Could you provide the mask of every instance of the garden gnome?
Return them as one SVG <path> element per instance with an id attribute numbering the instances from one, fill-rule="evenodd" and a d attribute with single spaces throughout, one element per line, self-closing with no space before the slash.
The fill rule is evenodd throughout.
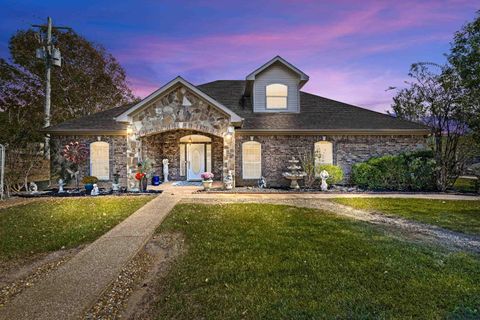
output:
<path id="1" fill-rule="evenodd" d="M 99 189 L 97 184 L 94 184 L 91 193 L 92 196 L 96 196 L 99 195 Z"/>
<path id="2" fill-rule="evenodd" d="M 65 183 L 64 183 L 63 179 L 59 179 L 58 183 L 59 189 L 58 193 L 63 193 L 65 192 L 63 188 L 64 188 Z"/>
<path id="3" fill-rule="evenodd" d="M 164 159 L 162 160 L 163 166 L 163 172 L 164 178 L 164 182 L 168 182 L 168 169 L 169 169 L 168 167 L 169 163 L 168 159 Z"/>
<path id="4" fill-rule="evenodd" d="M 31 194 L 35 194 L 38 193 L 38 187 L 35 182 L 31 182 L 30 185 L 30 192 Z"/>
<path id="5" fill-rule="evenodd" d="M 227 177 L 224 180 L 225 189 L 227 190 L 231 190 L 233 187 L 233 179 L 232 170 L 229 170 L 228 173 Z"/>
<path id="6" fill-rule="evenodd" d="M 261 177 L 258 182 L 258 187 L 262 189 L 267 187 L 267 185 L 265 177 L 261 176 Z"/>
<path id="7" fill-rule="evenodd" d="M 322 181 L 321 184 L 321 190 L 323 191 L 327 191 L 328 187 L 328 185 L 326 181 L 329 177 L 329 175 L 327 171 L 326 170 L 322 170 L 320 173 L 320 177 Z"/>

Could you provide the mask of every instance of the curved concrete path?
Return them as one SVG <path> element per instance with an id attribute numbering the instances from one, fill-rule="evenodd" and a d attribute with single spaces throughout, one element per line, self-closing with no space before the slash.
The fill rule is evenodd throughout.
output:
<path id="1" fill-rule="evenodd" d="M 150 238 L 157 227 L 179 200 L 183 199 L 187 201 L 254 202 L 290 203 L 301 206 L 310 202 L 309 206 L 320 206 L 325 209 L 326 203 L 318 199 L 346 196 L 368 197 L 421 198 L 455 200 L 480 200 L 480 197 L 433 194 L 410 195 L 406 194 L 385 194 L 381 195 L 371 194 L 344 195 L 340 194 L 219 194 L 191 193 L 201 188 L 197 187 L 173 187 L 168 184 L 163 186 L 164 193 L 158 196 L 107 233 L 88 246 L 70 260 L 38 282 L 20 294 L 0 309 L 0 319 L 34 319 L 38 320 L 51 319 L 76 319 L 81 318 L 86 310 L 93 304 L 103 291 L 117 276 L 124 265 L 131 260 Z M 352 212 L 355 218 L 359 218 L 359 213 Z"/>
<path id="2" fill-rule="evenodd" d="M 16 297 L 0 309 L 0 319 L 33 319 L 38 320 L 57 319 L 78 319 L 116 277 L 124 265 L 136 255 L 153 234 L 156 228 L 163 220 L 181 197 L 167 193 L 163 193 L 148 203 L 76 255 L 70 260 Z"/>

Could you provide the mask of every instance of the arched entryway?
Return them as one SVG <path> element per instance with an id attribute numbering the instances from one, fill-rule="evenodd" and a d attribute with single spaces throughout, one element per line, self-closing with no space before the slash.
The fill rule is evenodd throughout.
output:
<path id="1" fill-rule="evenodd" d="M 155 134 L 141 138 L 141 159 L 153 159 L 155 163 L 155 174 L 159 175 L 163 181 L 162 159 L 169 159 L 169 180 L 182 180 L 197 181 L 201 180 L 201 174 L 208 171 L 213 173 L 216 180 L 221 180 L 223 173 L 223 163 L 224 139 L 215 135 L 208 133 L 194 130 L 178 129 Z"/>

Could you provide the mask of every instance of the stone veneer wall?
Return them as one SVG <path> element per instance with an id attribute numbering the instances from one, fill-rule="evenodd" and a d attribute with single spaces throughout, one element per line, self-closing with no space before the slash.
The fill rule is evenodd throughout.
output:
<path id="1" fill-rule="evenodd" d="M 64 146 L 69 143 L 77 141 L 84 144 L 89 148 L 90 144 L 97 141 L 103 141 L 109 143 L 110 147 L 110 179 L 107 181 L 99 181 L 99 187 L 110 187 L 113 179 L 113 174 L 117 172 L 121 175 L 119 181 L 122 187 L 127 187 L 127 141 L 126 136 L 107 136 L 103 135 L 87 136 L 75 136 L 71 135 L 67 136 L 58 136 L 54 135 L 51 139 L 51 177 L 55 180 L 52 184 L 56 185 L 59 178 L 59 173 L 61 169 L 61 163 L 65 161 L 61 154 Z M 79 181 L 85 176 L 90 175 L 90 159 L 89 157 L 84 163 L 80 165 L 80 168 Z M 73 186 L 75 182 L 73 182 L 68 186 Z"/>
<path id="2" fill-rule="evenodd" d="M 141 138 L 142 157 L 151 159 L 155 161 L 155 172 L 163 179 L 162 159 L 167 158 L 169 161 L 169 180 L 185 180 L 186 177 L 180 177 L 180 138 L 193 134 L 198 134 L 206 136 L 212 139 L 212 172 L 215 176 L 215 180 L 222 180 L 223 152 L 223 139 L 213 135 L 192 130 L 175 130 Z"/>
<path id="3" fill-rule="evenodd" d="M 230 170 L 234 171 L 235 167 L 234 163 L 235 159 L 234 137 L 227 138 L 226 136 L 230 122 L 230 116 L 211 105 L 206 101 L 182 85 L 179 85 L 172 89 L 168 92 L 152 101 L 143 109 L 132 115 L 131 127 L 132 131 L 127 138 L 128 151 L 127 152 L 127 173 L 129 180 L 129 187 L 133 188 L 135 185 L 134 175 L 137 163 L 143 152 L 141 143 L 142 139 L 159 134 L 181 130 L 190 130 L 202 134 L 209 134 L 209 136 L 215 136 L 223 141 L 223 172 L 216 174 L 217 178 L 223 178 Z M 174 154 L 172 163 L 175 166 L 177 162 Z M 212 168 L 218 169 L 217 165 L 212 163 Z M 178 173 L 178 168 L 173 168 Z M 175 179 L 176 175 L 171 178 Z"/>
<path id="4" fill-rule="evenodd" d="M 389 154 L 394 155 L 402 152 L 418 150 L 426 148 L 426 139 L 422 136 L 397 136 L 387 135 L 383 136 L 375 135 L 344 135 L 328 136 L 320 135 L 316 136 L 280 135 L 271 136 L 263 135 L 254 136 L 246 135 L 236 135 L 236 186 L 254 185 L 258 184 L 256 180 L 242 180 L 242 143 L 253 140 L 262 144 L 262 174 L 266 179 L 268 184 L 272 186 L 286 186 L 290 183 L 281 174 L 287 170 L 288 160 L 293 156 L 297 157 L 301 153 L 307 151 L 313 152 L 315 142 L 322 141 L 324 136 L 329 141 L 333 143 L 333 158 L 334 164 L 341 166 L 344 171 L 345 177 L 344 181 L 348 182 L 352 165 L 355 163 L 365 161 L 372 157 L 385 155 Z"/>

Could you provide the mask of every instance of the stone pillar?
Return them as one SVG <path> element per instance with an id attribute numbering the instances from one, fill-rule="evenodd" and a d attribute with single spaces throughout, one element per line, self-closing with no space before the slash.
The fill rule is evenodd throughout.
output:
<path id="1" fill-rule="evenodd" d="M 137 140 L 137 136 L 133 129 L 130 126 L 127 130 L 127 170 L 127 190 L 130 190 L 136 188 L 136 182 L 135 175 L 140 153 L 139 146 L 139 141 Z"/>
<path id="2" fill-rule="evenodd" d="M 224 141 L 223 156 L 223 172 L 222 181 L 228 175 L 228 171 L 231 170 L 233 177 L 233 187 L 235 187 L 235 132 L 233 127 L 229 127 L 230 131 L 227 127 L 228 131 L 224 134 L 223 143 Z"/>

